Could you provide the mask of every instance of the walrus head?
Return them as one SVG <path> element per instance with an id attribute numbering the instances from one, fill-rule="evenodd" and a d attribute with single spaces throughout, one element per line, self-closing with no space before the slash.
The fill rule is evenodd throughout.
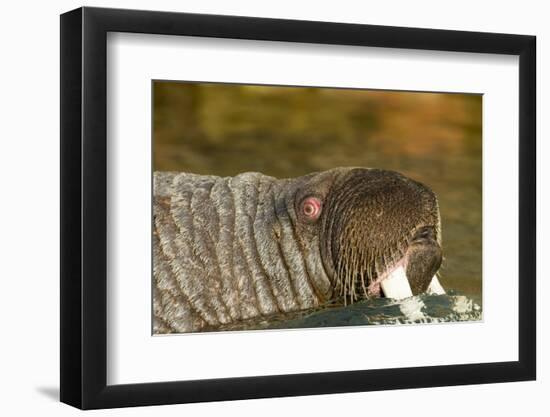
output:
<path id="1" fill-rule="evenodd" d="M 293 215 L 296 229 L 304 246 L 316 245 L 326 274 L 331 282 L 334 295 L 341 295 L 345 302 L 352 302 L 362 297 L 392 296 L 389 292 L 389 278 L 398 274 L 405 275 L 413 295 L 426 292 L 442 261 L 439 209 L 436 196 L 428 187 L 393 171 L 361 168 L 338 168 L 302 177 L 294 186 L 289 208 Z"/>

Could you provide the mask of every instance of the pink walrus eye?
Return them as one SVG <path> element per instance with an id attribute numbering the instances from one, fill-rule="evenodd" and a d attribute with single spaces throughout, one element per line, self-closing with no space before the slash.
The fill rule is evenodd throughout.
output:
<path id="1" fill-rule="evenodd" d="M 316 220 L 320 216 L 321 210 L 321 206 L 322 206 L 321 202 L 318 198 L 314 197 L 308 197 L 303 201 L 302 206 L 302 212 L 308 219 L 312 220 Z"/>

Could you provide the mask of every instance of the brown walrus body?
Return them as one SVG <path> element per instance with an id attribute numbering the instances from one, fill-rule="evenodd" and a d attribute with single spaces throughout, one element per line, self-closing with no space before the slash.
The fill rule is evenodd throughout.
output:
<path id="1" fill-rule="evenodd" d="M 154 229 L 153 233 L 154 267 L 153 301 L 154 333 L 184 332 L 219 329 L 252 319 L 314 308 L 336 298 L 350 303 L 364 296 L 382 296 L 380 284 L 392 269 L 402 265 L 414 295 L 426 291 L 441 262 L 439 209 L 434 193 L 425 186 L 395 172 L 361 168 L 339 168 L 292 179 L 278 179 L 257 173 L 246 173 L 226 178 L 181 173 L 155 172 L 154 177 Z"/>

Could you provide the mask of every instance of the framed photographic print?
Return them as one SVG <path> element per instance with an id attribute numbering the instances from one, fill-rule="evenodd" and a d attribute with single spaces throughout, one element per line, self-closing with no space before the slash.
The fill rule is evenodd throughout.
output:
<path id="1" fill-rule="evenodd" d="M 85 409 L 531 380 L 536 376 L 535 328 L 535 37 L 529 36 L 243 17 L 93 8 L 82 8 L 61 15 L 61 401 Z"/>

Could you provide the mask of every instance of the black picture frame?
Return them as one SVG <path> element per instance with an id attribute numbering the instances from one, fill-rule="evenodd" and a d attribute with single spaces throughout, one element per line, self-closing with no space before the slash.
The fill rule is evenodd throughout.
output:
<path id="1" fill-rule="evenodd" d="M 84 7 L 61 15 L 61 353 L 61 401 L 82 409 L 88 409 L 319 394 L 534 380 L 536 376 L 536 149 L 536 40 L 533 36 L 303 21 L 162 12 L 94 8 Z M 120 32 L 328 44 L 517 55 L 519 62 L 519 361 L 506 362 L 264 376 L 120 385 L 107 385 L 106 301 L 107 297 L 107 180 L 106 41 L 108 32 Z"/>

